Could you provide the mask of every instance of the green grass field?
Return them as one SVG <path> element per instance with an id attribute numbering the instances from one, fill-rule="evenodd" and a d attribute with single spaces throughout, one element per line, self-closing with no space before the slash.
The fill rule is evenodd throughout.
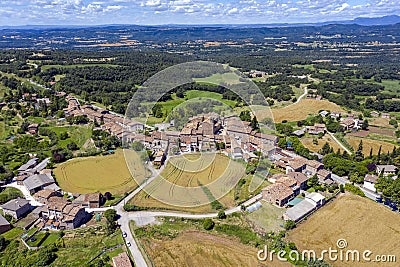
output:
<path id="1" fill-rule="evenodd" d="M 14 228 L 0 235 L 2 236 L 6 239 L 8 240 L 12 240 L 20 236 L 24 233 L 24 232 L 25 231 L 20 228 Z"/>
<path id="2" fill-rule="evenodd" d="M 277 207 L 265 201 L 262 201 L 262 207 L 259 209 L 247 215 L 248 219 L 258 226 L 259 227 L 263 229 L 267 232 L 272 231 L 279 231 L 284 229 L 279 225 L 285 224 L 282 218 L 282 216 L 286 210 L 287 209 Z"/>
<path id="3" fill-rule="evenodd" d="M 63 140 L 59 140 L 59 144 L 63 147 L 65 148 L 69 143 L 74 142 L 81 148 L 85 143 L 91 136 L 91 126 L 89 125 L 75 126 L 74 124 L 74 126 L 46 127 L 49 129 L 53 131 L 60 137 L 60 134 L 63 133 L 67 132 L 69 136 L 67 139 Z"/>
<path id="4" fill-rule="evenodd" d="M 384 91 L 388 93 L 400 93 L 400 82 L 397 80 L 383 80 L 379 83 L 372 80 L 374 79 L 371 79 L 369 80 L 374 82 L 373 83 L 384 86 L 385 88 L 385 90 Z"/>
<path id="5" fill-rule="evenodd" d="M 172 94 L 172 99 L 164 102 L 157 102 L 162 106 L 164 118 L 158 118 L 151 116 L 147 119 L 147 124 L 152 125 L 163 122 L 165 117 L 173 110 L 180 105 L 184 105 L 188 100 L 195 101 L 199 101 L 207 99 L 213 99 L 218 101 L 229 107 L 229 109 L 233 109 L 236 105 L 236 101 L 231 100 L 223 99 L 222 94 L 214 92 L 209 92 L 197 90 L 189 90 L 185 92 L 185 98 L 177 98 L 176 94 Z M 149 103 L 151 106 L 155 103 Z M 225 108 L 223 107 L 215 107 L 218 108 Z"/>
<path id="6" fill-rule="evenodd" d="M 60 187 L 67 192 L 81 193 L 100 192 L 104 193 L 108 191 L 114 194 L 121 194 L 133 190 L 137 185 L 135 181 L 132 177 L 125 160 L 123 150 L 117 150 L 115 154 L 106 156 L 100 156 L 84 158 L 76 158 L 59 165 L 54 170 L 55 177 Z M 145 177 L 145 171 L 138 154 L 132 151 L 129 151 L 129 155 L 130 169 L 135 170 L 135 174 L 138 179 Z"/>
<path id="7" fill-rule="evenodd" d="M 199 83 L 204 83 L 208 84 L 219 85 L 223 83 L 228 84 L 236 84 L 240 83 L 239 76 L 234 73 L 230 72 L 221 74 L 219 73 L 211 75 L 213 76 L 202 78 L 196 78 L 193 80 Z"/>

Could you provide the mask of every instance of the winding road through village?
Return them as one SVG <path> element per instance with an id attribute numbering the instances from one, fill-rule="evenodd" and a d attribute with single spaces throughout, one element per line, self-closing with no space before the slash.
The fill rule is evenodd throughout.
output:
<path id="1" fill-rule="evenodd" d="M 118 222 L 122 231 L 126 233 L 125 242 L 131 244 L 128 247 L 133 257 L 136 266 L 141 267 L 146 267 L 147 265 L 146 261 L 130 229 L 130 221 L 135 221 L 136 225 L 141 226 L 149 224 L 156 223 L 156 217 L 173 217 L 195 219 L 213 218 L 217 217 L 217 213 L 194 214 L 170 211 L 140 211 L 128 212 L 124 210 L 123 206 L 136 195 L 155 179 L 161 170 L 157 171 L 150 165 L 149 168 L 151 172 L 151 176 L 144 181 L 141 185 L 116 205 L 111 207 L 86 209 L 89 212 L 103 212 L 108 209 L 115 209 L 119 216 Z M 261 199 L 261 194 L 258 194 L 243 203 L 239 206 L 227 210 L 224 212 L 228 215 L 241 210 L 241 205 L 247 206 L 252 204 Z"/>

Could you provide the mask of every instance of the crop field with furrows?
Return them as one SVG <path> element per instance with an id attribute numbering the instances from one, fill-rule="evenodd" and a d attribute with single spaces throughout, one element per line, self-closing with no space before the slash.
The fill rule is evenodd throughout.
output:
<path id="1" fill-rule="evenodd" d="M 351 250 L 357 250 L 361 252 L 368 250 L 372 251 L 371 259 L 379 254 L 396 255 L 398 262 L 400 255 L 400 246 L 397 244 L 400 239 L 400 215 L 381 205 L 368 199 L 353 195 L 342 195 L 332 202 L 323 207 L 316 213 L 289 232 L 287 239 L 291 241 L 295 242 L 300 251 L 305 250 L 314 250 L 320 255 L 321 251 L 330 248 L 337 249 L 336 243 L 338 239 L 346 239 L 348 246 L 342 251 Z M 347 266 L 351 267 L 364 266 L 399 266 L 399 262 L 393 263 L 352 262 L 329 262 L 334 266 Z"/>

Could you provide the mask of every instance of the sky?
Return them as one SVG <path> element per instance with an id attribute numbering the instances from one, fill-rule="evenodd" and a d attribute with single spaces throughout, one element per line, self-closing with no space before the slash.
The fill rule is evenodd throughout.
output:
<path id="1" fill-rule="evenodd" d="M 97 0 L 0 0 L 0 25 L 4 26 L 29 25 L 90 25 L 113 24 L 135 24 L 150 25 L 173 24 L 254 24 L 319 22 L 337 20 L 346 20 L 361 17 L 377 17 L 387 15 L 400 15 L 400 6 L 397 0 L 213 0 L 119 0 L 111 0 L 107 1 Z"/>

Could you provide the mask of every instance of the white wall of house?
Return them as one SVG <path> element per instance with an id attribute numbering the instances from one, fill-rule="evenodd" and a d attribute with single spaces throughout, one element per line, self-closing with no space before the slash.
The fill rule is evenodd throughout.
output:
<path id="1" fill-rule="evenodd" d="M 374 192 L 376 192 L 376 189 L 374 183 L 368 182 L 369 181 L 364 181 L 364 183 L 363 187 Z"/>

